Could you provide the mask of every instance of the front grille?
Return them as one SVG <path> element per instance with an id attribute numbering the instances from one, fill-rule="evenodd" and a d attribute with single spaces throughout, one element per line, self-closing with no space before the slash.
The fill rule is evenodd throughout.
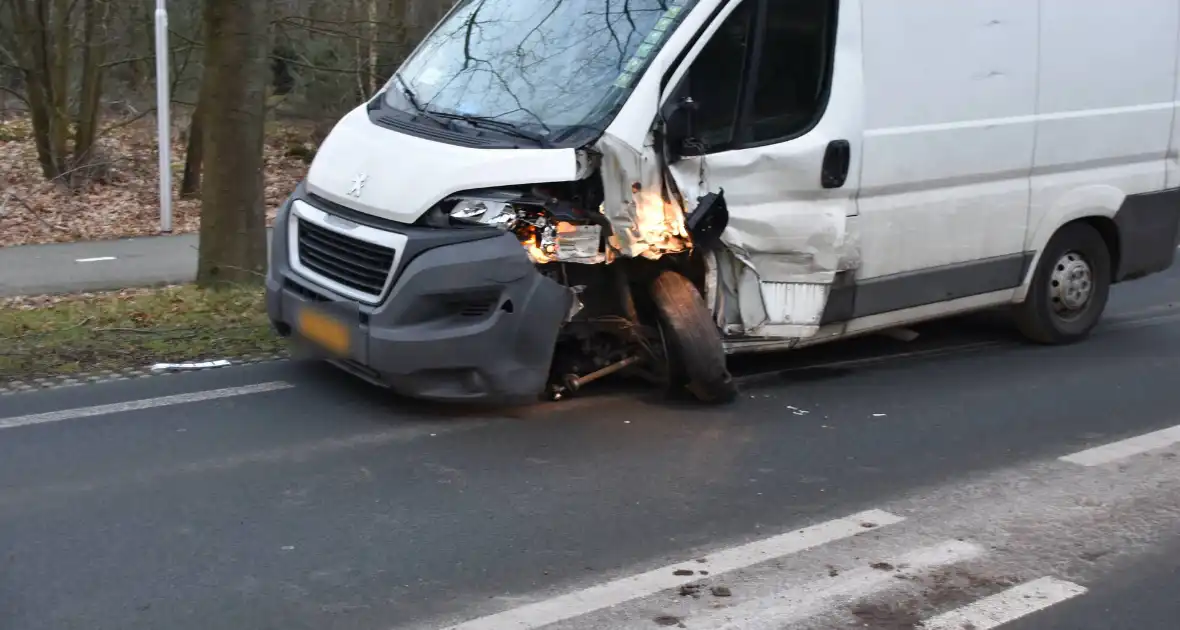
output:
<path id="1" fill-rule="evenodd" d="M 393 249 L 353 238 L 305 221 L 298 221 L 298 257 L 301 264 L 308 269 L 342 285 L 369 295 L 381 296 L 394 261 L 395 253 Z"/>

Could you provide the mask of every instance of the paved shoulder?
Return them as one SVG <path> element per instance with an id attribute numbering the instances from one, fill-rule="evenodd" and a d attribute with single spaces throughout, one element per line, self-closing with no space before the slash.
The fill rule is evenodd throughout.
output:
<path id="1" fill-rule="evenodd" d="M 0 248 L 0 296 L 29 295 L 68 292 L 112 290 L 129 287 L 188 282 L 195 277 L 198 239 L 195 235 L 184 235 L 146 237 L 127 239 Z"/>
<path id="2" fill-rule="evenodd" d="M 197 239 L 195 235 L 182 235 L 103 241 L 25 246 L 0 249 L 0 296 L 107 290 L 127 287 L 190 281 L 195 276 Z"/>

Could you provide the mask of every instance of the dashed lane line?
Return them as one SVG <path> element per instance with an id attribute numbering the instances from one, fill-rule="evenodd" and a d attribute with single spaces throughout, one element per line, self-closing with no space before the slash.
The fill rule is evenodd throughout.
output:
<path id="1" fill-rule="evenodd" d="M 1050 577 L 1044 577 L 1012 588 L 992 596 L 984 598 L 961 608 L 953 610 L 923 622 L 922 627 L 926 630 L 961 630 L 966 627 L 975 630 L 990 630 L 1086 593 L 1087 589 L 1074 583 Z"/>
<path id="2" fill-rule="evenodd" d="M 884 511 L 871 510 L 799 530 L 719 551 L 698 560 L 675 564 L 601 584 L 582 590 L 451 626 L 448 630 L 532 630 L 691 583 L 699 579 L 698 571 L 707 571 L 710 576 L 716 576 L 814 548 L 825 544 L 877 530 L 881 527 L 902 522 L 904 518 Z"/>
<path id="3" fill-rule="evenodd" d="M 1180 425 L 1092 448 L 1061 457 L 1061 461 L 1089 467 L 1111 463 L 1137 455 L 1170 447 L 1180 442 Z"/>
<path id="4" fill-rule="evenodd" d="M 949 540 L 936 545 L 909 552 L 894 559 L 894 564 L 902 569 L 895 572 L 866 567 L 843 573 L 837 578 L 818 581 L 749 601 L 738 606 L 713 609 L 692 617 L 693 627 L 710 628 L 717 630 L 778 630 L 806 620 L 830 608 L 834 602 L 845 602 L 888 590 L 901 579 L 913 579 L 917 576 L 983 556 L 986 552 L 981 546 L 968 542 Z"/>
<path id="5" fill-rule="evenodd" d="M 228 398 L 282 390 L 293 388 L 292 384 L 282 381 L 276 381 L 259 384 L 195 392 L 109 404 L 84 407 L 4 418 L 0 418 L 0 429 L 6 429 L 135 411 Z"/>

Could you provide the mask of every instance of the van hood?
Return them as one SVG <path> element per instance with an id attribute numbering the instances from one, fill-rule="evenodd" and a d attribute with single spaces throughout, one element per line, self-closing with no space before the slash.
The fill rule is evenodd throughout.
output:
<path id="1" fill-rule="evenodd" d="M 576 151 L 572 149 L 487 149 L 463 147 L 416 137 L 381 127 L 370 121 L 366 108 L 362 104 L 340 120 L 319 148 L 307 175 L 306 184 L 308 191 L 325 199 L 373 216 L 408 224 L 415 222 L 429 209 L 447 196 L 461 191 L 503 186 L 576 180 L 579 171 Z"/>

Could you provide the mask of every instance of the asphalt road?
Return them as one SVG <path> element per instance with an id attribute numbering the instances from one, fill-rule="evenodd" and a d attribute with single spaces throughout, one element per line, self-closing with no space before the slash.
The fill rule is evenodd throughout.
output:
<path id="1" fill-rule="evenodd" d="M 783 368 L 786 374 L 751 378 L 736 405 L 711 410 L 671 404 L 649 395 L 607 388 L 578 399 L 524 409 L 457 409 L 403 402 L 319 365 L 277 363 L 0 397 L 0 629 L 423 629 L 456 626 L 463 629 L 794 628 L 988 628 L 1053 630 L 1174 629 L 1180 606 L 1180 429 L 1180 389 L 1174 385 L 1180 362 L 1180 268 L 1116 290 L 1106 324 L 1089 342 L 1067 348 L 1020 345 L 998 319 L 982 316 L 924 328 L 914 343 L 877 339 L 741 363 L 745 375 Z"/>

